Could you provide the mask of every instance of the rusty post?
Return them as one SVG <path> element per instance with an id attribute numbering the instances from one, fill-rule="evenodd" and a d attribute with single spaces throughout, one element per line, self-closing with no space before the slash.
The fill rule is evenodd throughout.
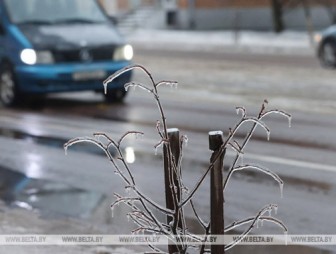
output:
<path id="1" fill-rule="evenodd" d="M 166 130 L 168 131 L 169 145 L 164 145 L 163 149 L 164 163 L 164 174 L 165 188 L 166 206 L 168 209 L 175 210 L 175 206 L 174 199 L 176 199 L 178 203 L 181 199 L 181 192 L 179 184 L 178 177 L 174 169 L 177 165 L 180 155 L 180 141 L 179 130 L 176 128 Z M 180 217 L 180 213 L 176 213 L 174 217 L 174 221 L 177 221 L 177 227 L 182 227 L 182 222 Z M 178 253 L 178 248 L 174 245 L 169 245 L 168 247 L 169 253 Z M 167 223 L 168 225 L 172 222 L 172 217 L 167 216 Z M 172 188 L 174 188 L 176 194 L 174 198 L 174 192 Z M 171 155 L 169 152 L 169 146 L 171 150 Z M 176 234 L 176 232 L 173 233 Z"/>
<path id="2" fill-rule="evenodd" d="M 209 133 L 209 149 L 213 152 L 210 161 L 211 163 L 215 163 L 211 171 L 210 182 L 210 204 L 211 218 L 210 227 L 212 235 L 224 235 L 224 205 L 223 182 L 223 162 L 225 153 L 225 149 L 224 152 L 221 147 L 223 144 L 223 133 L 220 131 L 213 131 Z M 223 245 L 211 245 L 211 254 L 224 254 L 224 242 Z"/>

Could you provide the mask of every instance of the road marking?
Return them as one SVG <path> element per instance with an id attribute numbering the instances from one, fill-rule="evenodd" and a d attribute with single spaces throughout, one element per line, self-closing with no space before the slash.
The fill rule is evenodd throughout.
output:
<path id="1" fill-rule="evenodd" d="M 304 168 L 310 169 L 321 170 L 336 172 L 336 168 L 335 166 L 318 163 L 309 162 L 291 159 L 282 158 L 278 157 L 255 154 L 248 153 L 250 154 L 244 154 L 244 158 L 254 159 L 266 162 L 269 162 L 279 164 Z M 233 151 L 232 154 L 230 151 L 230 155 L 233 155 Z"/>

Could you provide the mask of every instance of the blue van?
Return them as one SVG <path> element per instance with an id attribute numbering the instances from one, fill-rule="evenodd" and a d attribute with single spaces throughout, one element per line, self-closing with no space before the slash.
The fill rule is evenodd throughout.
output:
<path id="1" fill-rule="evenodd" d="M 89 90 L 103 92 L 102 81 L 116 71 L 130 64 L 133 54 L 133 49 L 125 41 L 115 28 L 114 24 L 96 0 L 0 0 L 0 104 L 11 106 L 18 104 L 26 97 L 32 95 L 44 95 L 48 93 L 74 91 L 82 91 Z M 108 102 L 115 101 L 122 101 L 126 94 L 123 85 L 131 80 L 131 73 L 126 73 L 108 86 L 109 90 L 105 97 Z"/>

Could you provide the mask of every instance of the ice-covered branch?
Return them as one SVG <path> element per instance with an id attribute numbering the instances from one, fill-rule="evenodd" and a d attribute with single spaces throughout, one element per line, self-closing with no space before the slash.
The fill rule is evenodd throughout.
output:
<path id="1" fill-rule="evenodd" d="M 255 220 L 255 217 L 250 217 L 243 220 L 235 222 L 225 227 L 224 232 L 226 233 L 238 227 L 242 226 L 251 222 Z M 279 226 L 284 229 L 285 232 L 288 231 L 288 230 L 284 223 L 280 220 L 271 216 L 261 216 L 259 219 L 259 221 L 266 221 L 271 222 Z"/>
<path id="2" fill-rule="evenodd" d="M 270 213 L 272 210 L 277 209 L 277 205 L 271 204 L 267 206 L 260 210 L 251 222 L 250 226 L 235 240 L 231 243 L 225 246 L 225 250 L 229 250 L 230 249 L 240 242 L 244 237 L 250 233 L 256 224 L 265 213 L 268 212 Z M 287 229 L 285 226 L 285 231 L 287 231 Z"/>
<path id="3" fill-rule="evenodd" d="M 161 81 L 156 84 L 156 88 L 157 88 L 162 85 L 164 85 L 172 87 L 177 87 L 178 83 L 177 81 Z"/>
<path id="4" fill-rule="evenodd" d="M 131 83 L 126 83 L 124 86 L 125 90 L 127 91 L 130 89 L 128 88 L 134 87 L 134 88 L 138 87 L 150 93 L 154 93 L 154 90 L 152 89 L 147 88 L 146 85 L 136 82 L 129 82 Z"/>
<path id="5" fill-rule="evenodd" d="M 143 252 L 146 254 L 151 254 L 155 253 L 164 254 L 168 254 L 168 253 L 163 251 L 159 249 L 155 246 L 149 243 L 148 242 L 148 247 L 153 251 L 149 252 Z"/>
<path id="6" fill-rule="evenodd" d="M 232 142 L 234 143 L 230 142 L 228 144 L 233 150 L 239 154 L 244 154 L 244 153 L 241 148 L 237 141 Z"/>
<path id="7" fill-rule="evenodd" d="M 283 187 L 284 183 L 283 181 L 277 174 L 266 168 L 263 168 L 259 166 L 255 165 L 244 165 L 232 169 L 232 173 L 238 171 L 240 171 L 248 169 L 254 169 L 259 171 L 270 176 L 276 181 L 278 182 L 280 188 L 281 194 L 281 198 L 283 194 Z M 230 180 L 229 178 L 228 181 Z M 225 192 L 225 187 L 224 190 Z"/>
<path id="8" fill-rule="evenodd" d="M 121 144 L 124 139 L 130 135 L 141 136 L 145 135 L 144 134 L 143 132 L 135 131 L 129 131 L 127 132 L 123 135 L 121 136 L 117 143 L 118 145 L 119 148 Z"/>
<path id="9" fill-rule="evenodd" d="M 242 118 L 245 118 L 247 114 L 246 115 L 246 111 L 245 107 L 236 107 L 236 110 L 237 114 L 241 113 L 242 114 Z"/>
<path id="10" fill-rule="evenodd" d="M 260 120 L 271 114 L 279 114 L 287 118 L 288 118 L 289 126 L 291 125 L 291 115 L 284 111 L 279 110 L 275 109 L 267 111 L 265 111 L 266 109 L 266 105 L 268 104 L 268 100 L 264 100 L 264 102 L 262 105 L 257 118 L 255 119 Z M 242 151 L 243 152 L 248 143 L 252 136 L 258 124 L 259 123 L 255 122 L 248 132 L 246 136 L 242 142 L 240 146 L 240 151 Z M 233 172 L 233 168 L 235 168 L 239 158 L 240 158 L 241 153 L 237 153 L 237 154 L 234 159 L 228 174 L 225 180 L 223 185 L 223 189 L 225 189 L 231 176 Z M 242 108 L 244 107 L 238 107 L 238 111 L 242 111 L 247 112 Z M 231 134 L 232 136 L 232 131 L 230 131 L 230 134 L 227 140 L 230 140 Z M 236 126 L 237 129 L 237 127 L 240 123 L 239 122 Z M 270 134 L 268 134 L 267 133 L 268 139 Z M 245 117 L 241 118 L 244 119 L 244 118 Z"/>
<path id="11" fill-rule="evenodd" d="M 291 125 L 291 115 L 283 111 L 277 109 L 266 111 L 267 100 L 264 101 L 257 117 L 252 117 L 247 115 L 247 110 L 243 107 L 236 107 L 237 114 L 241 116 L 239 120 L 233 128 L 230 128 L 227 137 L 211 159 L 209 166 L 203 173 L 190 191 L 184 186 L 182 175 L 183 146 L 188 141 L 185 136 L 179 137 L 179 147 L 170 145 L 166 117 L 159 95 L 159 87 L 164 85 L 175 87 L 179 84 L 175 81 L 168 81 L 164 80 L 156 83 L 151 74 L 143 65 L 135 64 L 126 67 L 116 72 L 103 82 L 105 94 L 106 93 L 108 84 L 126 72 L 136 69 L 141 69 L 149 78 L 152 83 L 148 85 L 136 82 L 132 82 L 125 84 L 125 89 L 132 87 L 137 87 L 150 93 L 157 105 L 161 119 L 156 122 L 156 129 L 161 141 L 155 145 L 155 149 L 162 146 L 164 147 L 165 165 L 168 165 L 167 177 L 166 182 L 171 194 L 172 205 L 167 208 L 155 202 L 146 194 L 141 192 L 131 169 L 126 160 L 121 145 L 125 138 L 132 134 L 139 135 L 143 135 L 143 132 L 132 131 L 128 131 L 116 141 L 104 133 L 100 132 L 93 133 L 94 138 L 76 138 L 69 141 L 64 145 L 65 153 L 70 146 L 78 143 L 85 142 L 92 143 L 104 151 L 114 168 L 116 173 L 121 177 L 125 184 L 125 188 L 131 191 L 131 195 L 125 197 L 115 194 L 116 199 L 111 206 L 112 210 L 117 205 L 121 203 L 125 204 L 131 210 L 126 215 L 138 226 L 133 232 L 144 232 L 156 234 L 161 234 L 172 240 L 178 252 L 185 253 L 190 246 L 186 246 L 182 243 L 174 242 L 174 236 L 193 236 L 196 240 L 201 242 L 202 240 L 191 234 L 188 230 L 185 218 L 184 207 L 189 202 L 194 215 L 199 223 L 203 228 L 207 237 L 211 232 L 210 223 L 204 221 L 196 209 L 192 200 L 207 176 L 217 162 L 224 157 L 223 155 L 228 147 L 231 147 L 236 153 L 228 174 L 224 180 L 223 187 L 224 192 L 233 173 L 237 171 L 252 169 L 259 171 L 272 177 L 279 184 L 282 197 L 283 182 L 277 174 L 266 168 L 253 165 L 247 165 L 237 166 L 238 161 L 258 125 L 267 133 L 267 140 L 270 136 L 270 129 L 262 120 L 267 116 L 275 113 L 288 118 L 289 126 Z M 224 231 L 227 232 L 238 227 L 249 224 L 249 226 L 240 236 L 237 240 L 226 246 L 226 250 L 231 248 L 245 237 L 254 227 L 260 221 L 267 221 L 278 225 L 287 231 L 286 226 L 279 220 L 271 216 L 265 216 L 264 214 L 277 208 L 277 205 L 269 205 L 259 211 L 256 216 L 244 219 L 225 227 Z M 251 123 L 246 136 L 243 140 L 238 142 L 234 139 L 238 132 L 246 123 Z M 162 213 L 168 222 L 161 222 L 155 215 L 157 211 Z M 158 253 L 165 253 L 156 247 L 148 243 L 149 247 L 154 251 Z M 200 253 L 208 252 L 204 241 Z M 111 153 L 112 147 L 116 149 L 117 153 L 113 158 Z M 179 155 L 177 158 L 175 150 L 179 148 Z M 181 191 L 185 191 L 184 195 Z"/>
<path id="12" fill-rule="evenodd" d="M 133 203 L 135 201 L 140 201 L 140 199 L 135 197 L 120 197 L 111 204 L 111 208 L 114 208 L 115 206 L 121 204 L 119 203 L 124 203 L 131 202 L 132 204 L 132 208 L 134 208 Z"/>
<path id="13" fill-rule="evenodd" d="M 190 200 L 190 204 L 194 214 L 197 220 L 201 226 L 205 229 L 206 229 L 207 225 L 198 214 L 196 210 L 192 200 Z"/>
<path id="14" fill-rule="evenodd" d="M 274 114 L 278 114 L 283 116 L 287 118 L 289 126 L 290 128 L 291 126 L 292 115 L 284 111 L 276 109 L 272 109 L 274 110 L 265 111 L 267 112 L 262 113 L 260 119 L 261 119 L 269 115 Z"/>
<path id="15" fill-rule="evenodd" d="M 107 91 L 107 87 L 108 83 L 112 82 L 115 79 L 121 75 L 125 73 L 134 69 L 140 69 L 144 72 L 146 73 L 146 74 L 150 79 L 154 87 L 155 85 L 155 83 L 150 72 L 143 66 L 138 64 L 133 64 L 135 65 L 131 65 L 127 66 L 116 72 L 110 76 L 105 80 L 104 79 L 103 83 L 105 94 Z"/>

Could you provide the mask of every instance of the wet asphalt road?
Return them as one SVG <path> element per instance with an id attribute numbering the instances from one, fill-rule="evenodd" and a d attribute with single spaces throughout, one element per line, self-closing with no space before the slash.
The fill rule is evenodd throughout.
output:
<path id="1" fill-rule="evenodd" d="M 334 101 L 336 90 L 333 86 L 336 80 L 336 72 L 321 69 L 313 56 L 277 56 L 241 54 L 192 53 L 148 51 L 143 49 L 137 49 L 135 58 L 135 62 L 145 65 L 152 73 L 156 80 L 178 80 L 179 88 L 162 87 L 160 97 L 164 106 L 169 127 L 177 127 L 190 138 L 185 151 L 185 164 L 186 184 L 192 186 L 206 166 L 210 155 L 208 148 L 207 133 L 213 130 L 223 130 L 224 134 L 239 120 L 235 106 L 246 106 L 249 115 L 256 116 L 264 99 L 268 99 L 270 108 L 284 109 L 293 115 L 292 127 L 288 128 L 287 120 L 279 116 L 270 117 L 264 121 L 271 129 L 271 140 L 267 142 L 266 133 L 261 129 L 257 130 L 244 155 L 244 163 L 252 163 L 265 166 L 277 172 L 285 181 L 285 197 L 281 200 L 278 188 L 272 180 L 255 173 L 239 174 L 233 179 L 227 194 L 226 221 L 230 222 L 241 217 L 252 215 L 267 203 L 278 203 L 280 207 L 279 216 L 288 226 L 293 234 L 309 233 L 322 234 L 335 234 L 335 221 L 327 220 L 335 213 L 335 164 L 336 136 L 334 132 L 336 125 L 335 115 L 336 105 Z M 161 196 L 154 194 L 162 185 L 162 180 L 160 155 L 155 156 L 153 147 L 159 140 L 154 126 L 160 115 L 151 95 L 138 89 L 130 92 L 124 104 L 106 105 L 99 94 L 85 93 L 50 96 L 43 107 L 37 108 L 0 109 L 0 166 L 20 172 L 29 177 L 37 179 L 46 179 L 67 184 L 74 187 L 108 195 L 123 188 L 111 172 L 109 165 L 96 150 L 86 147 L 75 152 L 71 152 L 65 157 L 61 146 L 66 140 L 78 136 L 87 136 L 96 131 L 105 131 L 117 138 L 128 130 L 136 130 L 145 132 L 145 136 L 142 140 L 131 139 L 124 145 L 134 149 L 139 166 L 134 165 L 138 170 L 136 175 L 145 192 L 154 195 L 153 199 L 160 202 Z M 205 185 L 197 196 L 196 203 L 202 215 L 207 216 L 208 212 L 207 200 L 208 190 Z M 137 70 L 134 75 L 134 79 L 146 83 L 146 77 Z M 239 142 L 244 136 L 244 129 L 236 135 Z M 229 152 L 226 164 L 228 165 L 233 152 Z M 266 230 L 277 232 L 273 227 L 265 226 Z M 148 185 L 148 175 L 152 177 Z"/>

